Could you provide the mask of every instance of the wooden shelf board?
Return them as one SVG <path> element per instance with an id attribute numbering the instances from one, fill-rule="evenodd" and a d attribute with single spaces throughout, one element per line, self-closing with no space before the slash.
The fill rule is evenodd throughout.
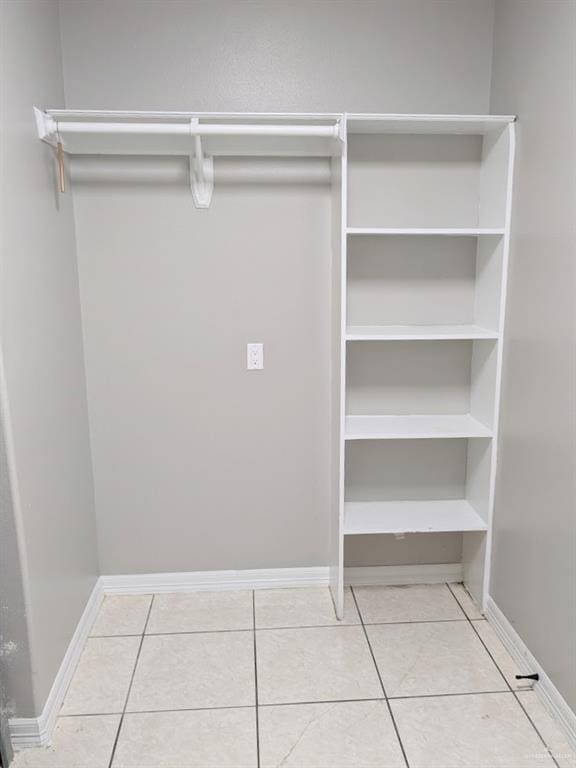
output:
<path id="1" fill-rule="evenodd" d="M 440 414 L 436 415 L 350 415 L 346 417 L 345 430 L 345 440 L 386 439 L 433 439 L 456 438 L 488 438 L 492 437 L 492 431 L 483 424 L 468 414 Z"/>
<path id="2" fill-rule="evenodd" d="M 467 500 L 434 500 L 414 501 L 353 502 L 346 502 L 344 506 L 344 535 L 452 532 L 483 531 L 487 530 L 487 525 Z"/>
<path id="3" fill-rule="evenodd" d="M 346 340 L 351 341 L 359 341 L 416 340 L 454 340 L 497 339 L 499 335 L 497 331 L 494 331 L 474 325 L 381 325 L 379 326 L 351 326 L 347 329 Z"/>

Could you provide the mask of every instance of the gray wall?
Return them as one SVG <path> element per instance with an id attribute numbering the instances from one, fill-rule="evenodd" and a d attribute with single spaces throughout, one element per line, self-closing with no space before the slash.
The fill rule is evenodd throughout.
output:
<path id="1" fill-rule="evenodd" d="M 500 468 L 498 477 L 491 595 L 572 707 L 576 710 L 576 446 L 575 309 L 576 235 L 574 226 L 576 205 L 576 5 L 570 0 L 498 0 L 496 11 L 491 110 L 518 114 L 518 138 L 502 414 Z"/>
<path id="2" fill-rule="evenodd" d="M 31 105 L 62 105 L 64 100 L 61 64 L 58 5 L 48 0 L 5 0 L 0 4 L 2 35 L 1 151 L 2 155 L 0 288 L 0 335 L 7 388 L 2 405 L 4 428 L 9 417 L 13 436 L 13 476 L 4 479 L 3 501 L 13 502 L 2 507 L 3 529 L 11 537 L 5 546 L 20 547 L 22 574 L 18 574 L 15 565 L 7 578 L 13 580 L 13 591 L 7 596 L 15 612 L 26 599 L 31 671 L 22 667 L 13 691 L 16 714 L 21 717 L 39 715 L 97 574 L 94 515 L 77 272 L 71 194 L 59 198 L 54 187 L 53 152 L 37 140 Z M 4 641 L 26 642 L 26 628 L 21 622 L 4 628 L 16 635 Z"/>
<path id="3" fill-rule="evenodd" d="M 173 3 L 160 0 L 100 0 L 96 3 L 61 0 L 67 104 L 78 108 L 267 111 L 486 112 L 488 107 L 493 11 L 493 0 L 297 0 L 188 0 Z"/>
<path id="4" fill-rule="evenodd" d="M 104 573 L 313 565 L 327 564 L 329 473 L 329 188 L 323 163 L 288 163 L 294 181 L 275 185 L 276 165 L 218 163 L 213 206 L 208 212 L 193 209 L 183 161 L 74 161 L 76 218 L 101 564 Z M 346 110 L 425 112 L 486 112 L 489 100 L 493 2 L 390 0 L 386 2 L 65 2 L 61 3 L 66 102 L 73 108 L 301 111 Z M 369 538 L 354 542 L 346 554 L 349 565 L 395 562 L 459 562 L 460 536 L 435 537 L 418 537 L 388 546 Z M 245 343 L 265 341 L 266 368 L 261 374 L 244 371 Z"/>

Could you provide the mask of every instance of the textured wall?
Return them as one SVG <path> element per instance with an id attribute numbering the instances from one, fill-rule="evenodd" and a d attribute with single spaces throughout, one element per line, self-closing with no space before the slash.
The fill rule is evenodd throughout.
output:
<path id="1" fill-rule="evenodd" d="M 74 164 L 76 221 L 102 572 L 120 572 L 316 565 L 327 564 L 329 460 L 329 190 L 324 163 L 217 163 L 214 202 L 209 212 L 193 209 L 183 161 L 76 160 Z M 220 110 L 486 112 L 488 108 L 493 2 L 390 0 L 386 2 L 65 2 L 61 4 L 67 106 L 77 108 Z M 460 560 L 460 536 L 410 537 L 408 542 L 359 540 L 347 549 L 348 564 L 391 562 L 452 562 Z M 245 372 L 245 343 L 265 341 L 266 368 L 262 374 Z"/>
<path id="2" fill-rule="evenodd" d="M 497 487 L 491 595 L 570 704 L 576 710 L 576 387 L 575 364 L 576 346 L 574 292 L 576 281 L 574 210 L 576 202 L 576 76 L 576 5 L 569 0 L 499 0 L 496 13 L 492 108 L 518 114 L 518 135 L 502 414 L 500 466 Z"/>
<path id="3" fill-rule="evenodd" d="M 5 476 L 3 499 L 10 502 L 2 511 L 12 516 L 1 529 L 8 534 L 11 551 L 20 550 L 20 577 L 14 563 L 6 577 L 26 602 L 29 635 L 31 676 L 22 669 L 13 687 L 18 717 L 39 715 L 96 577 L 97 569 L 91 464 L 89 445 L 78 284 L 71 194 L 61 197 L 56 193 L 52 151 L 37 140 L 32 105 L 63 105 L 58 5 L 48 0 L 6 0 L 0 4 L 2 27 L 1 149 L 2 153 L 0 291 L 0 334 L 6 384 L 2 406 L 4 429 L 9 418 L 13 440 L 13 476 Z M 8 597 L 18 612 L 18 594 Z"/>

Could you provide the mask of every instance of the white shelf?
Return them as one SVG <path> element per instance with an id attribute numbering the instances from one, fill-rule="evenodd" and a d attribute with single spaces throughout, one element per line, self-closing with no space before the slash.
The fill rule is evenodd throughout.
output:
<path id="1" fill-rule="evenodd" d="M 391 114 L 381 115 L 365 113 L 367 114 L 347 114 L 347 130 L 349 134 L 462 134 L 481 135 L 494 131 L 502 130 L 506 125 L 516 119 L 512 116 L 472 115 L 400 115 Z"/>
<path id="2" fill-rule="evenodd" d="M 348 235 L 401 235 L 438 236 L 466 236 L 470 237 L 485 236 L 500 236 L 504 234 L 504 228 L 480 228 L 476 227 L 466 228 L 395 228 L 369 227 L 348 227 L 346 231 Z"/>
<path id="3" fill-rule="evenodd" d="M 491 430 L 468 414 L 437 415 L 351 415 L 346 417 L 345 424 L 345 440 L 394 439 L 432 439 L 455 438 L 488 438 L 492 436 Z"/>
<path id="4" fill-rule="evenodd" d="M 423 501 L 348 502 L 344 504 L 344 535 L 381 534 L 453 532 L 482 531 L 487 530 L 487 525 L 469 503 L 465 500 L 427 500 Z"/>
<path id="5" fill-rule="evenodd" d="M 474 325 L 385 325 L 381 326 L 350 326 L 347 330 L 346 341 L 374 341 L 407 340 L 425 341 L 430 340 L 463 340 L 486 339 L 498 339 L 498 332 Z"/>

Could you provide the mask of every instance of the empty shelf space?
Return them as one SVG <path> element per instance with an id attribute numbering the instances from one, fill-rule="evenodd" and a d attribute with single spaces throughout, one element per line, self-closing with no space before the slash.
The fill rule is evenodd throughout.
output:
<path id="1" fill-rule="evenodd" d="M 467 500 L 435 500 L 411 501 L 346 502 L 344 509 L 344 535 L 417 533 L 485 531 L 488 527 Z"/>
<path id="2" fill-rule="evenodd" d="M 347 341 L 372 341 L 405 340 L 425 341 L 430 340 L 457 340 L 498 339 L 498 332 L 471 324 L 455 325 L 421 325 L 359 325 L 351 326 L 347 329 L 346 336 Z"/>
<path id="3" fill-rule="evenodd" d="M 397 133 L 416 134 L 466 134 L 479 135 L 500 130 L 515 119 L 513 116 L 465 115 L 399 115 L 390 114 L 382 115 L 381 114 L 348 114 L 347 123 L 348 134 L 393 134 Z"/>
<path id="4" fill-rule="evenodd" d="M 345 440 L 398 439 L 476 438 L 488 438 L 492 436 L 492 432 L 483 424 L 468 414 L 440 414 L 436 415 L 351 415 L 346 417 L 345 430 Z"/>
<path id="5" fill-rule="evenodd" d="M 473 236 L 473 237 L 486 235 L 495 236 L 500 236 L 504 234 L 504 228 L 480 228 L 476 227 L 466 228 L 399 228 L 377 227 L 347 227 L 347 235 L 414 235 L 429 236 L 433 235 L 444 236 Z"/>

